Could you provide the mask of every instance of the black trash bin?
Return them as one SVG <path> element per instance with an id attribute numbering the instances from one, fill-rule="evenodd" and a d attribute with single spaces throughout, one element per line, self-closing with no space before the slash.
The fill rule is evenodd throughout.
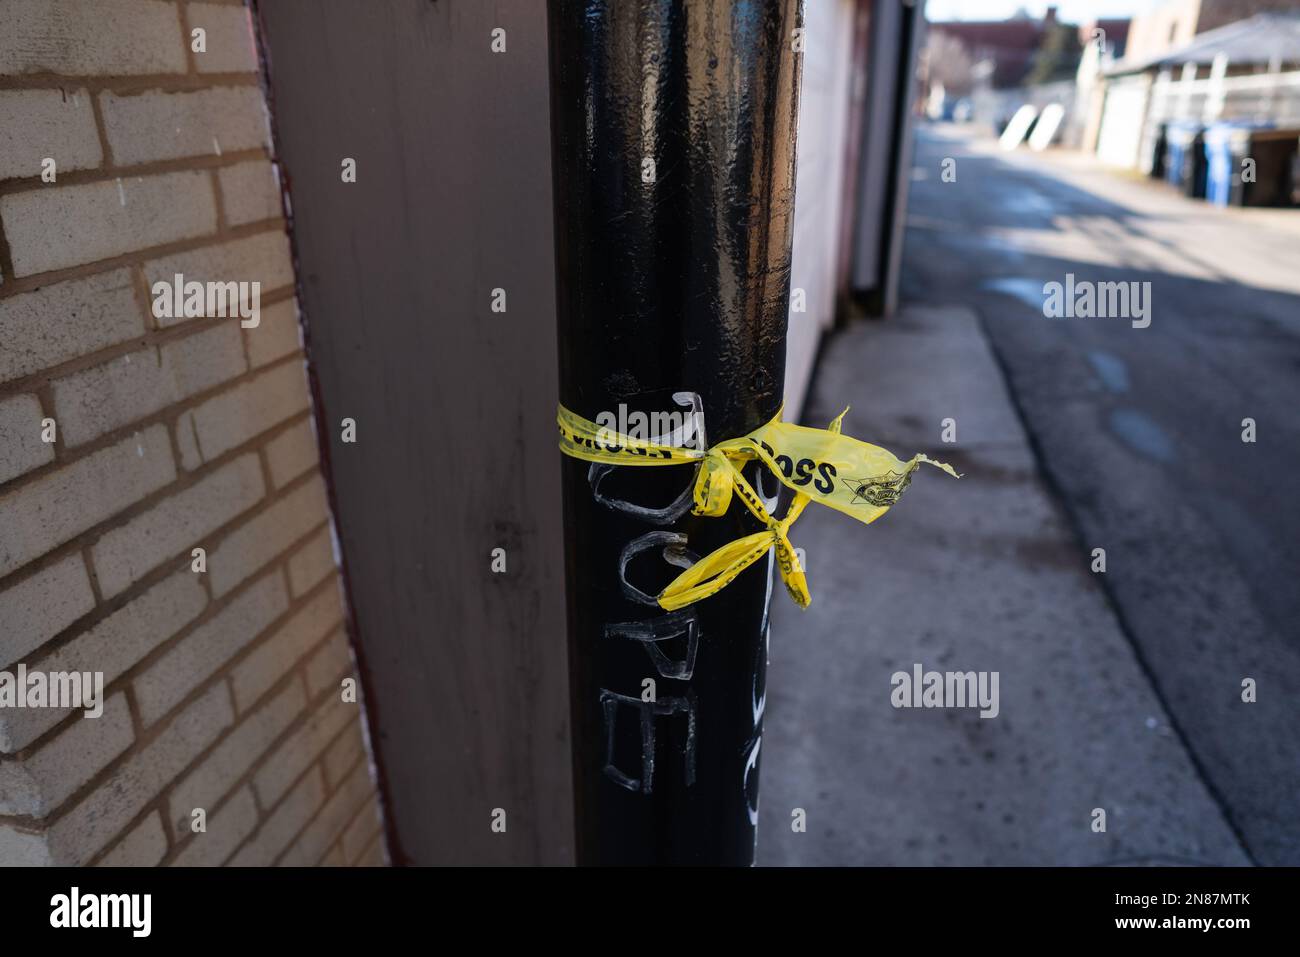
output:
<path id="1" fill-rule="evenodd" d="M 1168 124 L 1162 123 L 1159 127 L 1157 137 L 1153 147 L 1152 164 L 1149 176 L 1154 179 L 1165 179 L 1166 175 L 1168 159 Z"/>
<path id="2" fill-rule="evenodd" d="M 1300 129 L 1277 129 L 1266 123 L 1236 121 L 1216 124 L 1206 130 L 1204 136 L 1208 170 L 1206 195 L 1209 201 L 1221 206 L 1288 206 L 1294 204 L 1295 179 L 1292 167 L 1300 140 Z"/>
<path id="3" fill-rule="evenodd" d="M 1167 149 L 1166 180 L 1178 187 L 1185 195 L 1195 198 L 1205 198 L 1207 165 L 1204 144 L 1204 127 L 1198 122 L 1180 121 L 1169 124 L 1167 135 L 1168 145 Z"/>
<path id="4" fill-rule="evenodd" d="M 1241 189 L 1241 206 L 1297 206 L 1295 163 L 1300 146 L 1300 128 L 1281 129 L 1259 129 L 1251 131 L 1246 155 L 1255 161 L 1253 182 L 1243 182 Z M 1235 162 L 1238 173 L 1235 179 L 1241 181 L 1242 156 Z"/>

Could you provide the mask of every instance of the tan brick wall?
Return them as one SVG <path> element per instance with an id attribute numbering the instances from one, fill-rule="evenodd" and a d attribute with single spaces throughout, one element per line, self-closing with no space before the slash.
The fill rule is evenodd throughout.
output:
<path id="1" fill-rule="evenodd" d="M 0 707 L 0 864 L 383 864 L 386 858 L 360 703 L 345 701 L 340 687 L 354 674 L 298 326 L 291 260 L 249 18 L 238 0 L 0 0 L 0 672 L 103 672 L 103 715 L 87 718 L 80 709 Z M 150 286 L 177 273 L 200 281 L 261 282 L 261 325 L 242 329 L 237 318 L 154 318 Z M 206 29 L 206 53 L 190 49 L 194 27 Z M 206 550 L 206 572 L 191 570 L 195 547 Z M 190 827 L 196 807 L 206 811 L 206 832 Z M 47 156 L 57 163 L 54 182 L 41 178 Z M 56 441 L 43 440 L 46 419 L 56 422 Z"/>

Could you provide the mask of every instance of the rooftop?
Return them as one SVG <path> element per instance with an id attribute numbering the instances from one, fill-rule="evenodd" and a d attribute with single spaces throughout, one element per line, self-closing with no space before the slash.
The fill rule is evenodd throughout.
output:
<path id="1" fill-rule="evenodd" d="M 1201 65 L 1211 64 L 1219 54 L 1226 54 L 1229 64 L 1266 65 L 1276 60 L 1282 63 L 1300 63 L 1300 12 L 1290 13 L 1262 13 L 1201 34 L 1184 46 L 1142 60 L 1120 61 L 1107 71 L 1109 75 L 1128 74 L 1189 63 Z"/>

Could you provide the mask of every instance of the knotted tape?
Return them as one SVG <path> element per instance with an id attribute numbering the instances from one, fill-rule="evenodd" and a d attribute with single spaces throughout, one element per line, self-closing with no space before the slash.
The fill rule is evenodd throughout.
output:
<path id="1" fill-rule="evenodd" d="M 823 430 L 782 422 L 780 410 L 773 420 L 744 437 L 718 442 L 706 450 L 689 449 L 628 436 L 585 419 L 560 405 L 557 416 L 561 452 L 573 458 L 621 466 L 700 465 L 693 489 L 694 515 L 718 517 L 726 513 L 734 496 L 765 526 L 764 530 L 739 538 L 711 552 L 678 576 L 656 597 L 659 605 L 670 612 L 715 594 L 774 547 L 783 583 L 798 607 L 806 608 L 811 600 L 804 572 L 789 538 L 789 528 L 813 500 L 868 524 L 888 511 L 911 481 L 911 474 L 923 461 L 959 478 L 953 468 L 919 453 L 905 463 L 886 450 L 841 434 L 841 424 L 847 408 Z M 770 515 L 759 495 L 741 473 L 745 465 L 757 459 L 796 494 L 783 519 Z"/>

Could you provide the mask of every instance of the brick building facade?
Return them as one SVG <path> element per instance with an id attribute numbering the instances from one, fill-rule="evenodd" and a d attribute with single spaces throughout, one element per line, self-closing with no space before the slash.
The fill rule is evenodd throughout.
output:
<path id="1" fill-rule="evenodd" d="M 174 0 L 0 0 L 0 671 L 101 672 L 104 683 L 102 716 L 66 709 L 0 707 L 0 864 L 378 864 L 386 855 L 355 678 L 297 314 L 294 272 L 249 15 L 242 3 Z M 173 318 L 156 316 L 151 289 L 178 274 L 198 280 L 260 282 L 260 323 L 247 327 L 237 318 Z"/>

